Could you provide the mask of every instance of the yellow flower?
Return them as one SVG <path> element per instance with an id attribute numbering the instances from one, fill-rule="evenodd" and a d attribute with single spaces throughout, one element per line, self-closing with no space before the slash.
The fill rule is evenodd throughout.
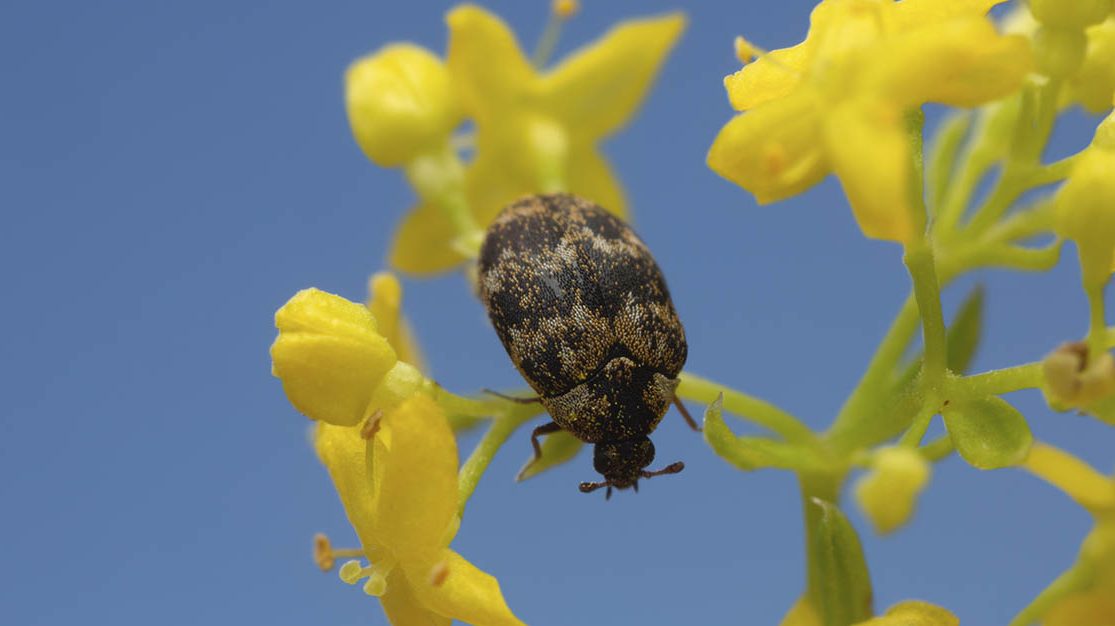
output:
<path id="1" fill-rule="evenodd" d="M 920 601 L 903 601 L 889 608 L 884 615 L 860 622 L 855 626 L 959 626 L 960 621 L 953 613 L 941 607 Z"/>
<path id="2" fill-rule="evenodd" d="M 448 64 L 466 111 L 476 121 L 476 156 L 467 171 L 468 200 L 477 225 L 484 228 L 505 205 L 524 194 L 563 190 L 589 198 L 616 214 L 625 215 L 626 207 L 623 191 L 597 144 L 621 128 L 633 116 L 685 24 L 681 14 L 622 23 L 596 42 L 580 50 L 553 69 L 543 72 L 533 67 L 520 48 L 511 30 L 496 16 L 474 5 L 461 5 L 447 15 L 450 34 Z M 456 232 L 445 216 L 434 207 L 422 206 L 404 219 L 396 235 L 390 261 L 398 269 L 414 273 L 432 273 L 451 268 L 465 259 L 451 248 Z"/>
<path id="3" fill-rule="evenodd" d="M 454 437 L 439 406 L 421 392 L 383 414 L 369 440 L 361 436 L 361 428 L 319 424 L 315 443 L 318 452 L 336 487 L 349 520 L 356 531 L 370 567 L 352 561 L 341 567 L 341 578 L 351 583 L 366 577 L 365 592 L 378 596 L 392 624 L 449 624 L 451 619 L 478 625 L 521 624 L 506 605 L 496 579 L 482 571 L 448 547 L 457 532 L 457 479 L 458 457 Z"/>
<path id="4" fill-rule="evenodd" d="M 460 123 L 462 116 L 449 74 L 441 60 L 425 49 L 411 44 L 393 44 L 355 62 L 348 69 L 345 76 L 346 108 L 354 137 L 369 159 L 384 167 L 404 166 L 419 155 L 439 149 L 448 141 L 451 132 Z"/>
<path id="5" fill-rule="evenodd" d="M 1076 564 L 1063 575 L 1060 595 L 1045 612 L 1041 622 L 1046 626 L 1115 625 L 1115 478 L 1104 476 L 1073 455 L 1048 445 L 1038 443 L 1034 445 L 1023 467 L 1061 490 L 1092 514 L 1096 524 L 1083 543 Z"/>
<path id="6" fill-rule="evenodd" d="M 928 463 L 916 450 L 905 447 L 888 447 L 877 450 L 873 456 L 871 470 L 858 481 L 854 490 L 856 500 L 879 534 L 886 534 L 904 525 L 913 513 L 918 497 L 930 479 L 931 469 Z"/>
<path id="7" fill-rule="evenodd" d="M 1108 0 L 1029 0 L 1029 7 L 1036 19 L 1044 24 L 1055 27 L 1080 29 L 1103 21 L 1112 10 L 1112 3 Z"/>
<path id="8" fill-rule="evenodd" d="M 388 340 L 378 332 L 375 318 L 367 307 L 316 289 L 306 289 L 298 293 L 276 313 L 275 322 L 280 333 L 271 347 L 272 373 L 281 379 L 288 399 L 298 410 L 312 419 L 344 426 L 355 426 L 376 410 L 393 406 L 410 395 L 425 382 L 414 366 L 399 361 Z"/>
<path id="9" fill-rule="evenodd" d="M 1066 182 L 1055 198 L 1055 229 L 1057 235 L 1076 241 L 1085 286 L 1093 286 L 1105 284 L 1115 266 L 1115 178 L 1112 174 L 1115 170 L 1115 113 L 1099 125 L 1092 143 L 1080 156 Z"/>
<path id="10" fill-rule="evenodd" d="M 1111 109 L 1115 92 L 1115 16 L 1100 24 L 1087 29 L 1087 50 L 1083 63 L 1074 76 L 1070 77 L 1067 87 L 1068 101 L 1077 102 L 1091 113 L 1102 113 Z"/>
<path id="11" fill-rule="evenodd" d="M 388 272 L 380 272 L 370 277 L 368 286 L 369 296 L 367 305 L 378 325 L 378 331 L 396 351 L 400 360 L 415 366 L 419 369 L 423 369 L 423 360 L 420 349 L 408 323 L 402 314 L 402 287 L 396 276 Z"/>
<path id="12" fill-rule="evenodd" d="M 802 192 L 833 171 L 839 178 L 865 236 L 906 243 L 920 232 L 924 219 L 911 204 L 912 160 L 905 114 L 927 102 L 969 107 L 1000 98 L 1017 89 L 1032 66 L 1029 47 L 1024 37 L 999 35 L 985 13 L 996 0 L 824 0 L 813 11 L 808 37 L 798 46 L 772 52 L 724 80 L 732 105 L 741 113 L 721 130 L 709 151 L 708 164 L 716 172 L 753 193 L 760 203 L 770 203 Z"/>

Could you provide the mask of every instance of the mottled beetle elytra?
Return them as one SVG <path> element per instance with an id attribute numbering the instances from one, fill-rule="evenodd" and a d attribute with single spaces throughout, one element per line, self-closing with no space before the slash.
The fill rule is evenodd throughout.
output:
<path id="1" fill-rule="evenodd" d="M 566 193 L 525 197 L 507 207 L 495 219 L 486 233 L 479 260 L 479 291 L 493 325 L 508 354 L 553 420 L 533 430 L 531 439 L 536 461 L 542 456 L 538 437 L 564 429 L 585 442 L 595 444 L 593 466 L 606 480 L 580 483 L 581 492 L 590 492 L 606 486 L 609 498 L 613 489 L 638 488 L 638 479 L 679 472 L 685 467 L 680 461 L 653 472 L 645 469 L 654 461 L 655 449 L 649 437 L 673 402 L 693 429 L 698 427 L 674 395 L 687 355 L 685 335 L 660 269 L 648 249 L 627 224 L 594 203 Z"/>

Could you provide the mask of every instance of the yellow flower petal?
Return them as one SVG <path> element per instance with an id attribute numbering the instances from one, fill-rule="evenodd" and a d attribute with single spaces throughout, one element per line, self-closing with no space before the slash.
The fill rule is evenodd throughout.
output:
<path id="1" fill-rule="evenodd" d="M 607 160 L 591 146 L 585 146 L 580 149 L 576 149 L 571 155 L 567 176 L 569 192 L 595 202 L 612 213 L 622 218 L 627 218 L 627 209 L 625 195 L 621 185 Z"/>
<path id="2" fill-rule="evenodd" d="M 385 338 L 378 334 L 375 320 L 366 307 L 315 289 L 307 289 L 298 293 L 276 313 L 275 322 L 280 333 L 271 348 L 274 375 L 280 378 L 289 400 L 298 410 L 311 418 L 341 425 L 355 425 L 367 415 L 368 403 L 376 385 L 396 362 L 396 354 Z"/>
<path id="3" fill-rule="evenodd" d="M 1068 88 L 1071 99 L 1078 102 L 1089 112 L 1098 114 L 1111 110 L 1115 93 L 1115 16 L 1102 23 L 1087 30 L 1088 45 L 1084 63 L 1069 81 Z"/>
<path id="4" fill-rule="evenodd" d="M 467 110 L 474 115 L 482 117 L 504 107 L 512 105 L 514 100 L 520 96 L 520 86 L 534 78 L 535 72 L 520 50 L 513 33 L 501 19 L 478 6 L 466 4 L 456 7 L 447 14 L 446 19 L 449 27 L 448 66 L 458 85 Z"/>
<path id="5" fill-rule="evenodd" d="M 502 166 L 500 148 L 486 146 L 478 150 L 476 157 L 469 167 L 467 178 L 469 204 L 479 225 L 486 228 L 504 207 L 520 197 L 532 193 L 530 182 L 514 178 L 510 169 Z"/>
<path id="6" fill-rule="evenodd" d="M 684 28 L 685 20 L 683 15 L 675 13 L 663 17 L 625 21 L 592 44 L 576 52 L 538 82 L 538 90 L 545 103 L 545 109 L 580 136 L 597 139 L 614 132 L 629 120 L 645 96 L 660 67 Z"/>
<path id="7" fill-rule="evenodd" d="M 801 81 L 810 49 L 804 42 L 793 47 L 772 51 L 725 78 L 724 85 L 732 106 L 738 111 L 746 111 L 757 107 L 767 102 L 785 97 L 797 89 Z"/>
<path id="8" fill-rule="evenodd" d="M 352 63 L 345 75 L 346 107 L 354 137 L 369 158 L 383 167 L 402 166 L 421 153 L 436 147 L 445 141 L 462 116 L 449 74 L 440 59 L 425 49 L 411 44 L 394 44 Z"/>
<path id="9" fill-rule="evenodd" d="M 856 100 L 841 105 L 829 113 L 825 126 L 824 139 L 829 151 L 833 169 L 839 178 L 861 229 L 866 237 L 906 243 L 913 240 L 918 229 L 909 199 L 912 163 L 901 111 L 885 102 Z"/>
<path id="10" fill-rule="evenodd" d="M 1094 145 L 1086 149 L 1075 165 L 1067 181 L 1055 198 L 1055 230 L 1060 236 L 1074 240 L 1077 244 L 1085 284 L 1102 284 L 1108 279 L 1115 260 L 1115 175 L 1115 148 L 1105 148 Z"/>
<path id="11" fill-rule="evenodd" d="M 1115 511 L 1115 481 L 1103 475 L 1073 455 L 1049 445 L 1036 442 L 1032 447 L 1023 467 L 1061 490 L 1082 506 L 1092 512 Z"/>
<path id="12" fill-rule="evenodd" d="M 407 574 L 415 595 L 423 605 L 444 616 L 466 623 L 485 626 L 518 625 L 523 624 L 509 609 L 503 597 L 497 579 L 477 568 L 453 550 L 444 549 L 431 566 L 408 565 Z M 438 584 L 430 580 L 433 567 L 440 569 Z"/>
<path id="13" fill-rule="evenodd" d="M 372 484 L 370 479 L 368 454 L 372 453 L 360 433 L 360 427 L 348 427 L 319 423 L 315 432 L 314 444 L 319 458 L 326 467 L 345 510 L 348 520 L 360 539 L 364 551 L 370 557 L 380 554 L 375 531 L 372 507 Z"/>
<path id="14" fill-rule="evenodd" d="M 1098 589 L 1089 591 L 1071 593 L 1062 598 L 1051 608 L 1042 621 L 1042 626 L 1080 626 L 1084 625 L 1107 626 L 1115 626 L 1115 590 L 1109 589 Z"/>
<path id="15" fill-rule="evenodd" d="M 372 471 L 373 496 L 372 509 L 377 541 L 388 548 L 402 562 L 429 561 L 453 539 L 451 530 L 457 513 L 457 477 L 458 459 L 455 439 L 442 411 L 433 400 L 422 394 L 417 394 L 385 415 L 373 440 Z"/>
<path id="16" fill-rule="evenodd" d="M 800 90 L 790 96 L 736 116 L 723 127 L 710 149 L 707 160 L 710 168 L 720 175 L 750 191 L 760 203 L 769 203 L 797 194 L 819 182 L 831 170 L 820 137 L 820 104 L 810 91 Z"/>
<path id="17" fill-rule="evenodd" d="M 886 534 L 904 525 L 913 513 L 918 497 L 930 478 L 931 469 L 927 461 L 914 449 L 903 447 L 890 447 L 877 450 L 872 462 L 872 469 L 857 482 L 854 491 L 856 500 L 879 534 Z"/>
<path id="18" fill-rule="evenodd" d="M 893 18 L 895 31 L 902 32 L 913 30 L 928 24 L 935 24 L 947 20 L 960 17 L 984 16 L 994 6 L 1002 4 L 1007 0 L 903 0 L 896 3 Z"/>
<path id="19" fill-rule="evenodd" d="M 422 604 L 415 595 L 411 585 L 402 572 L 397 569 L 389 573 L 386 591 L 380 598 L 384 611 L 390 623 L 399 626 L 419 625 L 426 626 L 450 626 L 452 619 L 439 614 Z"/>
<path id="20" fill-rule="evenodd" d="M 1020 36 L 1000 36 L 990 20 L 974 17 L 965 19 L 956 19 L 918 29 L 902 36 L 889 38 L 866 68 L 863 89 L 904 107 L 919 105 L 925 102 L 935 102 L 957 106 L 975 106 L 1004 96 L 1016 90 L 1033 67 L 1028 41 Z"/>
<path id="21" fill-rule="evenodd" d="M 904 601 L 888 609 L 884 615 L 861 622 L 856 626 L 959 626 L 960 621 L 953 613 L 943 608 L 921 601 Z"/>
<path id="22" fill-rule="evenodd" d="M 379 333 L 387 339 L 396 352 L 399 359 L 420 369 L 424 368 L 420 350 L 407 321 L 402 314 L 402 287 L 398 279 L 390 272 L 381 272 L 372 276 L 369 282 L 369 296 L 368 307 L 377 321 Z"/>
<path id="23" fill-rule="evenodd" d="M 389 255 L 391 266 L 401 272 L 416 275 L 428 275 L 450 270 L 464 262 L 464 257 L 454 250 L 452 244 L 457 235 L 456 230 L 441 210 L 431 205 L 424 204 L 407 213 L 397 228 Z"/>

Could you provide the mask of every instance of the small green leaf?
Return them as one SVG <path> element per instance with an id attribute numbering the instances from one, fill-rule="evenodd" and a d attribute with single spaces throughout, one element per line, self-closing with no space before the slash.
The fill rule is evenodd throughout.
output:
<path id="1" fill-rule="evenodd" d="M 817 565 L 816 580 L 811 581 L 815 603 L 819 608 L 826 626 L 843 626 L 871 618 L 873 612 L 872 586 L 861 544 L 856 532 L 845 516 L 835 504 L 819 498 L 812 498 L 812 504 L 822 509 L 811 549 Z"/>
<path id="2" fill-rule="evenodd" d="M 1032 443 L 1032 436 L 1027 423 L 1022 414 L 1000 397 L 987 397 L 979 399 L 953 402 L 943 410 L 944 421 L 952 441 L 961 457 L 971 465 L 980 469 L 993 469 L 1016 465 L 1025 460 Z"/>
<path id="3" fill-rule="evenodd" d="M 583 447 L 583 442 L 564 430 L 547 435 L 541 442 L 542 457 L 535 462 L 532 456 L 522 467 L 516 477 L 516 481 L 522 481 L 533 477 L 547 470 L 567 462 L 575 457 Z"/>
<path id="4" fill-rule="evenodd" d="M 826 469 L 815 453 L 805 447 L 760 437 L 737 437 L 726 425 L 722 416 L 723 393 L 706 408 L 704 419 L 703 435 L 706 441 L 716 454 L 741 470 L 748 471 L 769 467 L 810 471 L 822 471 Z"/>
<path id="5" fill-rule="evenodd" d="M 948 353 L 947 358 L 948 368 L 955 373 L 963 373 L 967 371 L 976 352 L 981 334 L 984 303 L 984 288 L 980 285 L 976 285 L 969 293 L 954 317 L 947 334 L 947 345 Z"/>

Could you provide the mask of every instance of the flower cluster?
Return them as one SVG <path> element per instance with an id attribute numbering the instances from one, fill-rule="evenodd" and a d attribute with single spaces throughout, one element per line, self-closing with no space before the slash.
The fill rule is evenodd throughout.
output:
<path id="1" fill-rule="evenodd" d="M 912 518 L 937 461 L 955 454 L 978 471 L 1020 467 L 1063 490 L 1096 520 L 1075 564 L 1018 614 L 1012 625 L 1115 623 L 1115 482 L 1066 452 L 1035 440 L 1026 417 L 1002 396 L 1021 389 L 1040 390 L 1054 411 L 1078 410 L 1115 425 L 1115 331 L 1107 326 L 1103 293 L 1115 267 L 1115 11 L 1111 0 L 1030 0 L 996 21 L 989 13 L 999 0 L 821 0 L 804 41 L 769 53 L 740 36 L 734 43 L 742 68 L 723 81 L 735 113 L 710 145 L 707 165 L 766 204 L 793 196 L 835 173 L 864 236 L 899 243 L 912 285 L 909 296 L 856 387 L 825 432 L 813 432 L 799 418 L 764 400 L 684 371 L 676 397 L 707 405 L 703 435 L 712 452 L 743 472 L 774 468 L 796 473 L 805 505 L 806 589 L 782 621 L 785 626 L 832 624 L 952 626 L 958 617 L 942 607 L 911 600 L 876 613 L 869 570 L 856 530 L 840 508 L 844 485 L 877 533 L 897 532 Z M 628 21 L 551 67 L 548 60 L 561 25 L 580 8 L 573 0 L 557 0 L 538 52 L 528 59 L 506 23 L 475 5 L 449 10 L 446 57 L 414 44 L 391 44 L 354 63 L 345 75 L 347 109 L 355 142 L 379 166 L 402 169 L 418 198 L 395 232 L 389 259 L 394 269 L 412 276 L 466 267 L 475 259 L 487 225 L 501 208 L 523 194 L 568 190 L 626 217 L 625 194 L 598 146 L 631 119 L 685 25 L 679 14 Z M 498 396 L 460 397 L 423 376 L 423 359 L 401 313 L 402 287 L 393 274 L 373 275 L 366 304 L 307 288 L 278 310 L 271 365 L 293 407 L 315 421 L 315 450 L 330 474 L 361 547 L 335 550 L 324 536 L 314 544 L 318 564 L 327 571 L 343 556 L 340 577 L 379 598 L 391 623 L 518 624 L 495 580 L 451 549 L 466 503 L 496 450 L 540 408 Z M 982 330 L 983 291 L 975 289 L 949 321 L 942 310 L 941 291 L 965 272 L 991 267 L 1034 273 L 1055 267 L 1065 241 L 1075 244 L 1090 314 L 1086 337 L 1068 338 L 1041 360 L 976 374 L 968 373 Z M 1042 156 L 1058 114 L 1075 105 L 1102 116 L 1091 143 L 1072 156 L 1047 164 Z M 583 442 L 559 432 L 541 444 L 542 458 L 524 468 L 520 480 L 573 458 Z M 460 466 L 455 430 L 488 419 L 488 432 Z M 927 150 L 923 104 L 950 106 Z M 758 435 L 737 436 L 722 415 L 732 414 L 764 431 Z M 947 435 L 923 442 L 938 415 Z M 994 171 L 989 191 L 976 193 Z"/>
<path id="2" fill-rule="evenodd" d="M 625 193 L 597 144 L 620 129 L 632 117 L 685 24 L 680 14 L 625 22 L 551 69 L 543 69 L 546 49 L 535 60 L 528 59 L 505 22 L 478 6 L 462 5 L 446 14 L 449 36 L 446 59 L 411 44 L 393 44 L 355 62 L 346 73 L 346 101 L 354 138 L 370 159 L 383 167 L 403 167 L 420 201 L 403 219 L 395 235 L 389 262 L 400 271 L 422 275 L 448 270 L 475 256 L 483 229 L 508 202 L 528 193 L 568 191 L 589 199 L 621 216 L 626 215 Z M 453 135 L 465 120 L 475 124 L 474 134 Z M 558 3 L 555 19 L 564 19 L 575 10 Z M 474 154 L 468 164 L 461 158 L 464 151 Z"/>

